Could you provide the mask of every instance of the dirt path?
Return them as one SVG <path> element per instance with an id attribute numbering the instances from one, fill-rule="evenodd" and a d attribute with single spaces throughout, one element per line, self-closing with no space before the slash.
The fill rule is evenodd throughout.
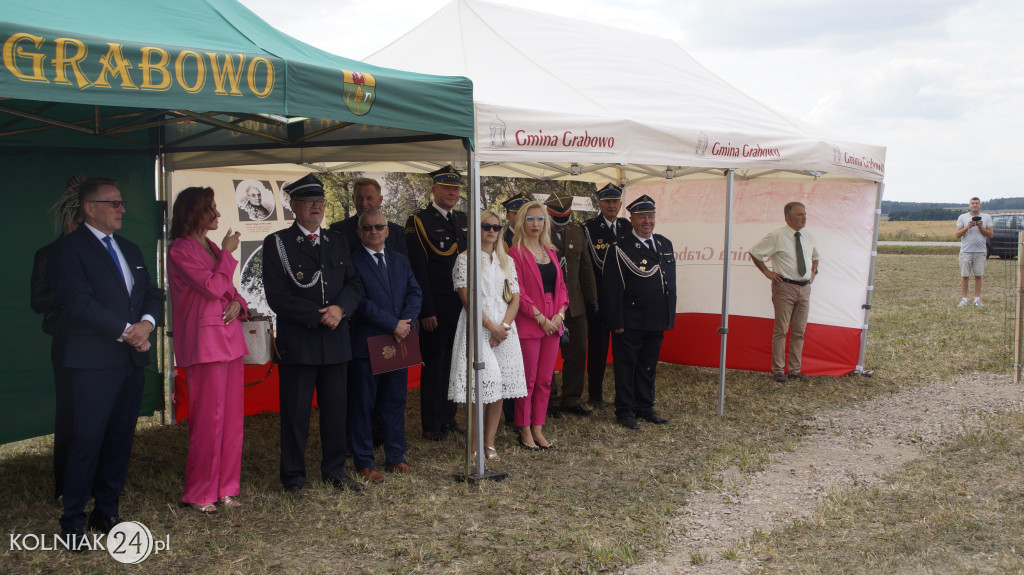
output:
<path id="1" fill-rule="evenodd" d="M 885 483 L 881 478 L 901 465 L 924 454 L 952 438 L 961 429 L 979 423 L 979 414 L 1024 409 L 1024 385 L 1013 384 L 1010 375 L 974 374 L 954 381 L 934 384 L 875 399 L 851 409 L 822 413 L 806 424 L 816 432 L 802 440 L 795 451 L 773 454 L 771 465 L 764 471 L 746 477 L 734 469 L 726 471 L 721 491 L 697 492 L 674 522 L 678 534 L 667 556 L 626 570 L 629 575 L 662 575 L 684 573 L 708 575 L 747 573 L 757 570 L 755 563 L 721 560 L 720 553 L 740 544 L 757 530 L 766 533 L 790 521 L 810 515 L 830 488 L 837 485 L 876 486 Z M 693 553 L 703 554 L 709 561 L 697 566 L 690 562 Z"/>

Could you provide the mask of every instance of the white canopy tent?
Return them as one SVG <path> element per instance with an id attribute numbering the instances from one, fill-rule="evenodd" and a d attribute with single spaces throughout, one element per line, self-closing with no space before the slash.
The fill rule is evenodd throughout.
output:
<path id="1" fill-rule="evenodd" d="M 716 314 L 721 320 L 718 362 L 703 358 L 691 364 L 720 366 L 720 414 L 723 408 L 729 308 L 734 181 L 755 183 L 757 190 L 746 195 L 745 213 L 762 224 L 752 228 L 761 233 L 782 223 L 781 204 L 793 199 L 806 202 L 813 216 L 815 200 L 829 198 L 827 211 L 816 214 L 825 220 L 845 215 L 828 211 L 838 206 L 856 206 L 858 221 L 869 218 L 869 238 L 851 242 L 861 255 L 851 276 L 836 276 L 834 281 L 861 286 L 863 297 L 842 303 L 860 317 L 837 327 L 856 331 L 855 371 L 861 371 L 873 277 L 877 222 L 883 187 L 885 148 L 830 139 L 760 104 L 703 67 L 671 40 L 475 0 L 454 0 L 429 19 L 365 60 L 369 63 L 427 73 L 466 76 L 473 80 L 476 117 L 475 154 L 479 175 L 584 180 L 625 184 L 628 202 L 632 187 L 642 182 L 715 178 L 722 186 L 707 188 L 720 196 L 718 215 L 725 237 L 719 251 L 722 271 L 722 298 Z M 659 230 L 680 247 L 686 216 L 667 222 L 659 213 Z M 389 167 L 357 162 L 336 163 L 332 169 L 385 170 Z M 797 196 L 780 197 L 780 193 L 791 193 L 794 177 L 815 184 L 801 188 Z M 825 240 L 844 249 L 851 243 L 840 233 Z M 478 194 L 470 194 L 471 224 L 478 209 Z M 839 374 L 844 367 L 829 364 L 818 372 Z M 761 303 L 760 319 L 771 317 L 770 304 Z M 729 366 L 767 369 L 767 361 L 759 368 L 750 363 Z M 680 297 L 680 312 L 685 313 L 688 297 Z M 427 164 L 406 164 L 411 169 L 427 169 Z M 851 195 L 861 194 L 860 201 L 844 201 Z M 815 352 L 809 341 L 804 357 Z"/>

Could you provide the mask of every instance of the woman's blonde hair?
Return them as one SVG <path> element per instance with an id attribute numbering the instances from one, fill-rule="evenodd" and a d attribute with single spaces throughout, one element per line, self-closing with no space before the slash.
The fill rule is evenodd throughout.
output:
<path id="1" fill-rule="evenodd" d="M 513 244 L 523 244 L 526 238 L 525 229 L 525 225 L 527 214 L 530 210 L 536 208 L 541 210 L 543 218 L 543 227 L 540 236 L 540 242 L 545 248 L 554 249 L 554 246 L 551 240 L 550 225 L 550 217 L 545 206 L 537 201 L 531 201 L 522 206 L 518 213 L 514 228 Z"/>
<path id="2" fill-rule="evenodd" d="M 513 273 L 513 265 L 511 259 L 507 254 L 502 234 L 499 230 L 497 239 L 495 243 L 494 252 L 497 256 L 499 264 L 503 272 L 507 275 Z M 497 218 L 499 225 L 504 221 L 500 214 L 490 209 L 486 209 L 481 212 L 479 220 L 481 224 L 487 219 L 491 217 Z M 481 262 L 485 254 L 481 250 Z"/>

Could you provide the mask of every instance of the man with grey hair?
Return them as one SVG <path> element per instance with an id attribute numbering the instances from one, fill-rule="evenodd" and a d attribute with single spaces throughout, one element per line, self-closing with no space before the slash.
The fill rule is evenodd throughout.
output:
<path id="1" fill-rule="evenodd" d="M 786 337 L 789 331 L 790 345 L 788 364 L 788 375 L 803 381 L 809 381 L 809 377 L 802 372 L 802 352 L 812 284 L 818 272 L 819 256 L 813 236 L 803 230 L 807 221 L 806 207 L 800 202 L 788 202 L 783 209 L 786 225 L 773 231 L 756 243 L 749 251 L 755 267 L 771 281 L 773 302 L 775 313 L 772 347 L 772 369 L 776 382 L 787 382 Z M 771 258 L 772 271 L 768 269 L 763 260 Z"/>
<path id="2" fill-rule="evenodd" d="M 370 178 L 358 178 L 353 185 L 353 201 L 356 213 L 348 218 L 331 224 L 329 229 L 343 234 L 354 252 L 363 242 L 360 237 L 358 218 L 371 209 L 380 210 L 383 202 L 382 188 L 377 180 Z M 386 237 L 386 248 L 404 255 L 408 253 L 404 236 L 404 228 L 397 223 L 387 222 L 388 230 Z"/>
<path id="3" fill-rule="evenodd" d="M 983 275 L 987 254 L 987 239 L 993 237 L 994 233 L 991 216 L 980 212 L 982 201 L 977 197 L 972 197 L 969 202 L 969 212 L 958 216 L 956 227 L 956 237 L 962 240 L 958 259 L 962 280 L 961 284 L 962 294 L 958 307 L 968 307 L 968 290 L 970 277 L 973 272 L 975 278 L 974 287 L 974 299 L 973 303 L 975 307 L 983 307 L 981 299 L 981 290 Z"/>

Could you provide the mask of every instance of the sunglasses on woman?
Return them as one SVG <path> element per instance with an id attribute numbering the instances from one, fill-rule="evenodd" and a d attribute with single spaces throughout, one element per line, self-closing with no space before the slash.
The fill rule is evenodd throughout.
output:
<path id="1" fill-rule="evenodd" d="M 486 232 L 499 232 L 502 230 L 502 226 L 499 224 L 488 224 L 484 223 L 486 224 L 481 224 L 481 229 Z"/>

